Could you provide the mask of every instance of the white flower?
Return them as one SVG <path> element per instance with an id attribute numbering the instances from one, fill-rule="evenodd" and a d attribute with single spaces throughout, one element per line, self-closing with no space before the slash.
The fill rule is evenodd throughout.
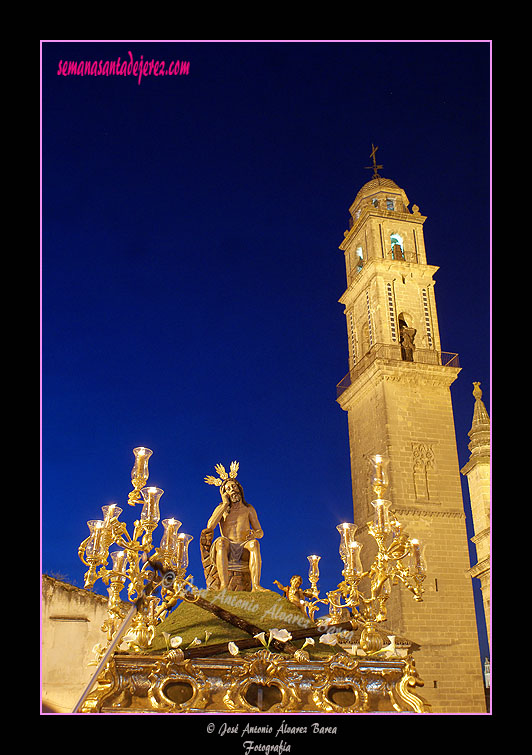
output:
<path id="1" fill-rule="evenodd" d="M 187 649 L 201 644 L 201 640 L 196 637 L 195 637 L 193 641 L 187 646 Z"/>
<path id="2" fill-rule="evenodd" d="M 344 647 L 344 650 L 351 655 L 356 656 L 358 653 L 358 645 L 352 645 L 348 647 Z"/>
<path id="3" fill-rule="evenodd" d="M 208 640 L 212 634 L 213 633 L 209 631 L 205 631 L 205 637 L 204 641 L 206 644 Z"/>
<path id="4" fill-rule="evenodd" d="M 261 632 L 261 633 L 254 635 L 254 638 L 259 639 L 262 645 L 266 647 L 267 645 L 265 638 L 265 632 Z"/>
<path id="5" fill-rule="evenodd" d="M 231 654 L 231 655 L 235 656 L 239 653 L 239 649 L 237 645 L 233 642 L 229 642 L 228 645 L 228 649 Z"/>
<path id="6" fill-rule="evenodd" d="M 313 638 L 306 638 L 304 643 L 301 648 L 302 651 L 307 645 L 311 645 L 314 646 L 315 644 L 315 642 Z"/>
<path id="7" fill-rule="evenodd" d="M 388 635 L 388 639 L 390 640 L 390 644 L 384 648 L 384 649 L 388 651 L 392 654 L 396 654 L 395 639 L 396 639 L 394 635 Z"/>
<path id="8" fill-rule="evenodd" d="M 183 640 L 180 636 L 175 636 L 170 639 L 170 644 L 172 648 L 177 648 L 181 645 Z"/>
<path id="9" fill-rule="evenodd" d="M 386 658 L 390 658 L 395 656 L 398 654 L 395 645 L 395 636 L 388 636 L 388 640 L 389 639 L 391 643 L 381 649 L 382 650 L 372 652 L 367 655 L 382 655 Z"/>
<path id="10" fill-rule="evenodd" d="M 277 630 L 279 629 L 271 629 L 269 633 L 269 640 L 271 641 L 272 638 L 278 640 L 282 642 L 286 642 L 292 639 L 292 635 L 285 629 Z"/>
<path id="11" fill-rule="evenodd" d="M 333 634 L 329 633 L 327 634 L 323 634 L 320 638 L 319 642 L 323 644 L 329 645 L 333 645 L 337 644 L 338 640 L 337 634 Z"/>
<path id="12" fill-rule="evenodd" d="M 165 632 L 163 632 L 163 637 L 164 637 L 167 649 L 168 651 L 169 647 L 169 639 L 171 635 L 169 633 Z"/>

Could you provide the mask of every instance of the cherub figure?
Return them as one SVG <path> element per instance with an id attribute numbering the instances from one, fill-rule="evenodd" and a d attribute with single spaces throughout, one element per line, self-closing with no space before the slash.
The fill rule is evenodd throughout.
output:
<path id="1" fill-rule="evenodd" d="M 274 582 L 283 592 L 286 599 L 293 604 L 306 615 L 313 614 L 309 617 L 312 618 L 317 608 L 310 605 L 310 603 L 305 599 L 314 597 L 312 589 L 305 590 L 301 589 L 302 581 L 303 583 L 302 577 L 298 575 L 295 575 L 291 577 L 289 586 L 283 586 L 278 580 L 274 580 Z"/>

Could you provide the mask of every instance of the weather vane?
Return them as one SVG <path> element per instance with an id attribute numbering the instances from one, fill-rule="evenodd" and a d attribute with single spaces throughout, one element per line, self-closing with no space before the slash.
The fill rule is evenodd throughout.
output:
<path id="1" fill-rule="evenodd" d="M 379 169 L 383 169 L 383 166 L 377 164 L 375 155 L 379 147 L 375 147 L 372 142 L 372 151 L 370 156 L 373 160 L 373 166 L 366 166 L 365 169 L 373 169 L 374 173 L 373 174 L 373 179 L 377 178 L 377 179 L 381 178 L 378 172 Z"/>

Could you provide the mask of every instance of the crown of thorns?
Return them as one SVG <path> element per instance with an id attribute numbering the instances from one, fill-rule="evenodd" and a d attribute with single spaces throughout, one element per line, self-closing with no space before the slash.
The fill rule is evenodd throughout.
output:
<path id="1" fill-rule="evenodd" d="M 236 479 L 239 467 L 239 462 L 233 461 L 230 465 L 230 470 L 228 474 L 223 465 L 219 464 L 215 465 L 215 469 L 219 476 L 218 478 L 211 475 L 206 476 L 204 479 L 205 483 L 212 485 L 220 486 L 228 479 Z"/>

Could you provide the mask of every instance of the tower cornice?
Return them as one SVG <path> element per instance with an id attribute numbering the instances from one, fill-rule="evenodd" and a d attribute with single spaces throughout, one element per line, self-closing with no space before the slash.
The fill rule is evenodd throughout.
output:
<path id="1" fill-rule="evenodd" d="M 367 390 L 373 391 L 378 383 L 383 380 L 431 386 L 439 386 L 447 388 L 455 381 L 461 369 L 459 366 L 442 365 L 437 363 L 425 363 L 418 361 L 408 362 L 401 360 L 400 354 L 396 360 L 378 356 L 379 352 L 385 353 L 390 349 L 398 348 L 384 345 L 378 345 L 364 358 L 369 361 L 366 365 L 362 363 L 351 371 L 338 386 L 337 390 L 338 394 L 337 401 L 343 410 L 347 410 L 363 398 Z M 423 350 L 424 357 L 436 360 L 441 360 L 442 352 Z M 344 380 L 347 387 L 342 390 Z M 457 362 L 457 355 L 448 355 L 455 357 Z"/>
<path id="2" fill-rule="evenodd" d="M 490 559 L 491 558 L 487 557 L 476 564 L 469 569 L 467 573 L 472 577 L 480 578 L 481 576 L 490 574 Z"/>
<path id="3" fill-rule="evenodd" d="M 360 271 L 355 277 L 338 301 L 348 307 L 367 286 L 372 279 L 379 276 L 383 278 L 388 277 L 393 274 L 398 276 L 408 274 L 414 279 L 421 281 L 426 281 L 426 285 L 434 283 L 433 278 L 436 272 L 440 269 L 439 266 L 421 264 L 404 260 L 395 260 L 380 258 L 372 258 L 366 262 Z"/>
<path id="4" fill-rule="evenodd" d="M 488 450 L 482 453 L 476 453 L 471 455 L 469 460 L 460 470 L 462 474 L 467 476 L 468 473 L 478 465 L 482 464 L 490 467 L 491 463 L 490 451 Z"/>

